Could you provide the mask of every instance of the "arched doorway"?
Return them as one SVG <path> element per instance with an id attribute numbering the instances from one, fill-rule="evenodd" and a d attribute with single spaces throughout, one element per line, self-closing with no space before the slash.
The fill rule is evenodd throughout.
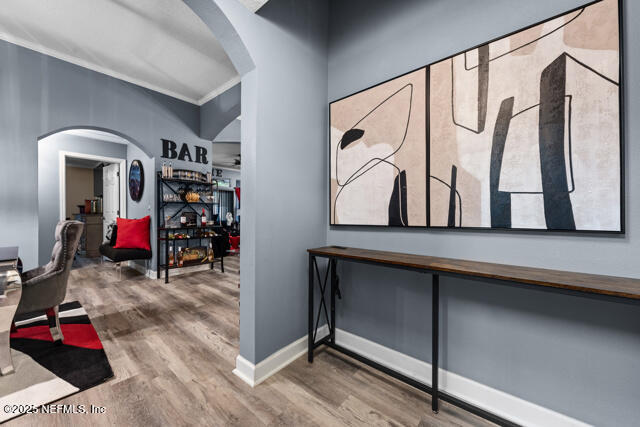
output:
<path id="1" fill-rule="evenodd" d="M 81 254 L 90 257 L 98 257 L 97 248 L 104 238 L 109 224 L 115 221 L 116 217 L 140 217 L 150 214 L 154 205 L 154 181 L 152 177 L 156 162 L 136 141 L 120 132 L 108 129 L 84 126 L 70 126 L 46 134 L 38 139 L 38 252 L 39 264 L 44 264 L 50 255 L 53 244 L 52 235 L 58 220 L 77 219 L 91 224 L 92 233 L 85 233 Z M 149 175 L 149 179 L 145 180 L 141 200 L 134 201 L 127 190 L 128 168 L 133 160 L 138 160 Z"/>

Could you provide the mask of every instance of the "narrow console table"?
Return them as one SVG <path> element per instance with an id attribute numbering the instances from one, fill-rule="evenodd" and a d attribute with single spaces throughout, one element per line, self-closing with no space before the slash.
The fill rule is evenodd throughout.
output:
<path id="1" fill-rule="evenodd" d="M 432 410 L 437 414 L 441 399 L 498 424 L 511 426 L 516 424 L 438 389 L 439 337 L 439 276 L 459 277 L 469 279 L 487 279 L 513 286 L 542 287 L 575 295 L 593 294 L 615 299 L 640 300 L 640 279 L 589 274 L 446 258 L 334 246 L 309 249 L 308 284 L 308 361 L 312 364 L 315 348 L 325 345 L 383 372 L 432 396 Z M 358 354 L 337 344 L 335 338 L 336 318 L 335 313 L 336 297 L 341 297 L 336 267 L 338 260 L 361 263 L 432 274 L 432 385 L 428 386 L 405 375 Z M 317 341 L 316 336 L 322 312 L 329 328 L 329 335 Z M 317 316 L 314 309 L 314 289 L 316 277 L 319 285 L 321 296 Z M 329 260 L 326 272 L 322 281 L 317 261 L 318 256 Z M 328 310 L 324 297 L 329 284 L 330 305 Z"/>

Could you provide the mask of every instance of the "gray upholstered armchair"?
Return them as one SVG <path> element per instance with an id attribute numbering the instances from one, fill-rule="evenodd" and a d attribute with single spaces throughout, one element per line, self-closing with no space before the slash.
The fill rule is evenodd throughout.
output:
<path id="1" fill-rule="evenodd" d="M 45 265 L 26 272 L 22 274 L 22 295 L 16 313 L 19 314 L 45 310 L 49 319 L 53 341 L 64 340 L 60 327 L 58 315 L 58 307 L 65 299 L 68 278 L 76 251 L 83 231 L 84 223 L 77 221 L 64 221 L 58 223 L 55 232 L 55 243 L 52 253 L 51 261 Z"/>

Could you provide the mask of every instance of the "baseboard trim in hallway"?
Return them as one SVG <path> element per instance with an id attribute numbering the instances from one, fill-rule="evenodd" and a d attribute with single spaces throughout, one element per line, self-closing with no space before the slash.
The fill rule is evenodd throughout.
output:
<path id="1" fill-rule="evenodd" d="M 439 383 L 442 390 L 458 398 L 499 416 L 525 426 L 572 427 L 587 427 L 589 424 L 477 382 L 457 374 L 441 369 L 439 373 Z M 431 385 L 431 364 L 424 362 L 341 329 L 336 329 L 336 342 L 346 348 L 425 384 Z M 274 353 L 264 360 L 255 365 L 238 354 L 236 360 L 236 368 L 232 372 L 252 387 L 256 386 L 307 352 L 307 337 L 306 335 Z M 318 329 L 318 336 L 323 338 L 328 332 L 326 325 Z"/>
<path id="2" fill-rule="evenodd" d="M 288 365 L 303 355 L 307 353 L 307 337 L 306 335 L 274 353 L 262 361 L 255 365 L 243 357 L 238 355 L 236 359 L 236 367 L 232 372 L 252 387 L 256 386 Z M 326 325 L 318 329 L 318 336 L 322 337 L 328 334 L 328 328 Z"/>

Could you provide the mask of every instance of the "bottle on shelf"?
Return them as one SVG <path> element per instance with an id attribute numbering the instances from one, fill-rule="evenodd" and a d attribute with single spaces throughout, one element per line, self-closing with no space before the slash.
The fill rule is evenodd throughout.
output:
<path id="1" fill-rule="evenodd" d="M 179 267 L 183 267 L 183 263 L 184 263 L 183 257 L 182 248 L 180 248 L 177 255 L 178 260 L 177 262 L 177 266 Z"/>
<path id="2" fill-rule="evenodd" d="M 166 164 L 167 163 L 163 162 L 162 167 L 162 177 L 165 178 L 167 177 L 167 169 Z"/>
<path id="3" fill-rule="evenodd" d="M 207 225 L 207 220 L 205 210 L 206 209 L 202 208 L 201 222 L 201 226 L 204 227 Z"/>
<path id="4" fill-rule="evenodd" d="M 184 213 L 181 213 L 180 220 L 181 226 L 186 226 L 186 217 Z"/>
<path id="5" fill-rule="evenodd" d="M 170 267 L 174 265 L 174 260 L 173 245 L 170 245 L 169 248 L 168 264 Z"/>
<path id="6" fill-rule="evenodd" d="M 169 178 L 173 178 L 173 169 L 172 164 L 170 161 L 168 168 L 168 176 Z"/>
<path id="7" fill-rule="evenodd" d="M 210 241 L 209 245 L 208 254 L 208 260 L 209 262 L 213 262 L 214 258 L 214 253 L 212 248 L 212 244 Z"/>

